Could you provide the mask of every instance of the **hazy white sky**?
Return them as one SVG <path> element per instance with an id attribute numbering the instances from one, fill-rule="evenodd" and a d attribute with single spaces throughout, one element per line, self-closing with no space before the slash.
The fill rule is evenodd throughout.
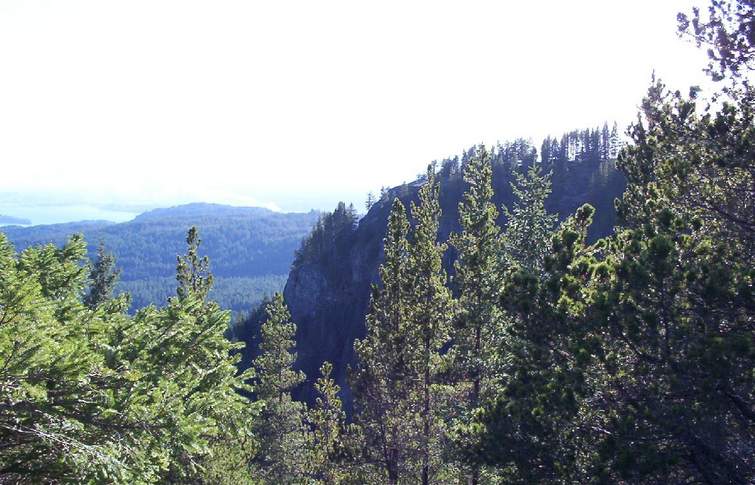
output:
<path id="1" fill-rule="evenodd" d="M 452 155 L 473 144 L 526 136 L 534 139 L 615 119 L 624 124 L 633 118 L 653 69 L 672 86 L 685 88 L 701 79 L 702 53 L 675 36 L 675 12 L 691 9 L 689 0 L 496 1 L 203 1 L 78 1 L 0 0 L 0 192 L 72 194 L 99 202 L 171 203 L 195 200 L 241 204 L 274 204 L 284 209 L 329 208 L 340 198 L 361 204 L 367 191 L 413 178 L 430 160 Z"/>

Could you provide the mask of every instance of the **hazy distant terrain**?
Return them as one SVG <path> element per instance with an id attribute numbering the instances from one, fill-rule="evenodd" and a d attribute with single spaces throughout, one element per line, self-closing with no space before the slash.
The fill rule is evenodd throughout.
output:
<path id="1" fill-rule="evenodd" d="M 37 194 L 22 194 L 0 193 L 0 214 L 6 214 L 19 221 L 0 222 L 0 225 L 6 224 L 35 225 L 46 225 L 89 220 L 105 220 L 119 223 L 129 221 L 140 213 L 155 207 L 155 206 L 138 209 L 134 207 L 125 207 L 87 203 L 83 201 L 60 199 L 52 195 L 47 201 Z"/>
<path id="2" fill-rule="evenodd" d="M 0 225 L 8 224 L 9 225 L 28 225 L 32 222 L 28 219 L 21 218 L 0 214 Z"/>
<path id="3" fill-rule="evenodd" d="M 202 240 L 201 253 L 209 256 L 216 283 L 213 296 L 223 307 L 242 312 L 247 311 L 265 295 L 282 289 L 296 250 L 319 216 L 318 212 L 298 213 L 277 213 L 264 208 L 236 207 L 212 204 L 190 204 L 171 208 L 158 209 L 141 214 L 129 222 L 89 221 L 26 227 L 11 226 L 2 229 L 18 250 L 34 245 L 49 243 L 61 245 L 74 233 L 83 233 L 88 243 L 90 257 L 94 258 L 97 246 L 101 240 L 108 251 L 115 254 L 118 266 L 122 271 L 119 289 L 132 295 L 134 309 L 153 303 L 159 305 L 175 292 L 175 274 L 176 256 L 185 252 L 185 238 L 187 229 L 193 225 L 198 226 Z"/>

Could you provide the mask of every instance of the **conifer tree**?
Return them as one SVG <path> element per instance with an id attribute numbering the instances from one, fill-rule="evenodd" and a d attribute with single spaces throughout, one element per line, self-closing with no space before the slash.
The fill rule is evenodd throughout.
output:
<path id="1" fill-rule="evenodd" d="M 610 134 L 609 139 L 609 143 L 608 158 L 611 160 L 615 160 L 618 156 L 621 146 L 621 141 L 619 135 L 617 122 L 614 122 Z"/>
<path id="2" fill-rule="evenodd" d="M 172 299 L 164 309 L 148 308 L 131 317 L 126 313 L 127 299 L 121 296 L 91 311 L 80 299 L 86 280 L 86 268 L 81 264 L 87 249 L 81 237 L 73 237 L 62 249 L 51 245 L 29 248 L 18 256 L 0 233 L 0 389 L 4 390 L 0 395 L 0 483 L 228 483 L 218 477 L 234 477 L 237 483 L 251 483 L 245 461 L 254 444 L 248 431 L 256 409 L 238 391 L 247 390 L 248 372 L 238 373 L 234 351 L 243 345 L 230 343 L 224 336 L 229 314 L 189 293 L 184 300 Z"/>
<path id="3" fill-rule="evenodd" d="M 410 252 L 410 272 L 412 279 L 411 320 L 416 334 L 417 372 L 420 377 L 419 390 L 422 403 L 421 460 L 421 484 L 427 485 L 439 466 L 440 428 L 443 421 L 440 412 L 437 393 L 433 388 L 438 383 L 438 375 L 442 367 L 441 349 L 448 341 L 451 320 L 453 316 L 453 302 L 447 285 L 447 276 L 442 264 L 442 258 L 447 245 L 438 241 L 438 231 L 441 212 L 439 201 L 439 184 L 436 178 L 434 165 L 430 165 L 427 170 L 426 181 L 419 191 L 419 205 L 412 203 L 411 211 L 415 224 Z"/>
<path id="4" fill-rule="evenodd" d="M 588 478 L 580 475 L 575 456 L 579 447 L 574 436 L 579 423 L 580 398 L 585 395 L 584 369 L 595 346 L 584 320 L 586 303 L 583 281 L 589 279 L 592 249 L 586 246 L 587 231 L 594 211 L 591 206 L 584 206 L 548 236 L 548 250 L 541 269 L 515 265 L 505 273 L 500 300 L 507 317 L 506 337 L 497 351 L 499 360 L 504 361 L 502 374 L 494 393 L 486 398 L 472 425 L 463 429 L 459 436 L 471 458 L 502 471 L 504 481 L 514 483 L 582 483 Z"/>
<path id="5" fill-rule="evenodd" d="M 100 241 L 97 252 L 97 259 L 91 267 L 90 276 L 91 283 L 88 293 L 85 297 L 84 302 L 89 308 L 93 309 L 112 298 L 114 290 L 120 275 L 120 270 L 116 269 L 115 264 L 115 257 L 111 254 L 106 252 L 103 241 Z"/>
<path id="6" fill-rule="evenodd" d="M 255 374 L 255 395 L 263 407 L 255 428 L 256 436 L 260 443 L 258 451 L 253 460 L 253 464 L 259 475 L 271 483 L 295 483 L 306 475 L 308 443 L 308 435 L 304 421 L 304 409 L 303 404 L 293 400 L 290 392 L 305 380 L 304 373 L 293 368 L 296 358 L 294 351 L 296 328 L 285 305 L 282 294 L 277 293 L 266 308 L 267 320 L 262 324 L 261 331 L 260 355 L 252 361 Z"/>
<path id="7" fill-rule="evenodd" d="M 365 208 L 367 212 L 372 208 L 376 201 L 375 196 L 371 190 L 367 195 L 365 203 Z"/>
<path id="8" fill-rule="evenodd" d="M 397 197 L 393 203 L 384 240 L 385 259 L 380 268 L 381 285 L 373 287 L 370 310 L 366 318 L 367 336 L 354 344 L 359 363 L 352 377 L 352 387 L 355 397 L 355 420 L 364 433 L 366 458 L 369 464 L 375 465 L 388 483 L 394 485 L 405 480 L 414 470 L 413 461 L 417 454 L 418 403 L 416 389 L 419 384 L 415 366 L 413 342 L 415 331 L 411 323 L 412 280 L 409 270 L 409 243 L 407 239 L 409 226 L 404 206 Z"/>
<path id="9" fill-rule="evenodd" d="M 187 231 L 187 253 L 177 257 L 176 278 L 179 283 L 176 297 L 170 298 L 164 316 L 149 326 L 149 334 L 141 335 L 134 331 L 128 332 L 144 339 L 139 348 L 158 363 L 148 368 L 157 380 L 153 385 L 177 401 L 164 412 L 174 413 L 176 421 L 184 427 L 181 434 L 170 435 L 170 428 L 156 444 L 170 449 L 167 471 L 160 476 L 160 482 L 207 482 L 228 484 L 231 478 L 246 483 L 252 483 L 247 465 L 256 444 L 251 435 L 251 425 L 258 408 L 240 394 L 250 390 L 251 371 L 239 372 L 237 365 L 240 358 L 237 352 L 244 344 L 230 342 L 226 337 L 231 312 L 221 310 L 217 303 L 208 299 L 213 280 L 208 256 L 199 256 L 200 237 L 196 226 Z M 138 313 L 136 320 L 150 314 Z M 214 429 L 207 423 L 215 423 Z"/>
<path id="10" fill-rule="evenodd" d="M 550 174 L 545 175 L 541 174 L 539 165 L 532 165 L 525 175 L 515 172 L 515 181 L 511 185 L 515 201 L 512 209 L 504 207 L 503 211 L 506 218 L 506 224 L 502 239 L 502 249 L 506 266 L 517 265 L 534 273 L 542 272 L 545 257 L 549 249 L 549 241 L 551 233 L 557 222 L 557 215 L 548 213 L 545 207 L 545 202 L 550 193 Z"/>
<path id="11" fill-rule="evenodd" d="M 319 481 L 326 485 L 335 485 L 344 482 L 348 476 L 347 464 L 348 452 L 347 448 L 349 427 L 346 423 L 346 417 L 339 394 L 340 389 L 331 376 L 333 367 L 330 362 L 324 362 L 320 370 L 321 376 L 314 385 L 317 396 L 314 407 L 307 412 L 307 421 L 312 430 L 312 436 L 310 464 L 310 473 L 314 479 Z"/>
<path id="12" fill-rule="evenodd" d="M 452 334 L 455 368 L 465 396 L 464 414 L 466 420 L 478 405 L 494 370 L 491 366 L 491 353 L 495 347 L 501 321 L 497 305 L 500 288 L 500 229 L 496 223 L 498 212 L 493 202 L 492 167 L 489 154 L 484 146 L 478 146 L 465 168 L 464 179 L 468 187 L 459 206 L 459 216 L 462 233 L 452 235 L 451 242 L 459 254 L 455 266 L 454 288 L 458 295 L 458 309 Z M 479 467 L 473 463 L 470 479 L 471 484 L 480 483 Z"/>
<path id="13" fill-rule="evenodd" d="M 204 300 L 207 296 L 213 283 L 213 277 L 209 269 L 209 258 L 206 256 L 200 258 L 198 254 L 198 249 L 201 243 L 197 227 L 193 226 L 188 231 L 186 240 L 187 246 L 187 255 L 177 257 L 177 273 L 176 278 L 178 282 L 177 294 L 180 299 L 186 299 L 190 294 L 194 294 L 197 298 Z"/>
<path id="14" fill-rule="evenodd" d="M 755 384 L 753 350 L 753 323 L 752 262 L 755 257 L 755 153 L 754 94 L 747 77 L 755 63 L 752 1 L 712 1 L 706 16 L 695 8 L 692 18 L 680 14 L 680 30 L 709 47 L 708 75 L 726 85 L 710 96 L 719 103 L 701 103 L 700 91 L 693 88 L 688 96 L 669 91 L 659 80 L 652 83 L 636 123 L 629 128 L 632 143 L 620 153 L 618 165 L 628 179 L 627 190 L 617 205 L 621 225 L 604 263 L 605 277 L 595 282 L 596 304 L 590 313 L 600 330 L 607 368 L 594 415 L 604 419 L 596 424 L 609 434 L 597 434 L 600 466 L 608 480 L 656 482 L 750 483 L 755 479 L 752 449 L 755 442 L 753 405 Z"/>
<path id="15" fill-rule="evenodd" d="M 680 15 L 681 29 L 691 28 L 698 41 L 712 45 L 710 75 L 732 84 L 712 97 L 724 102 L 701 109 L 697 89 L 686 97 L 654 81 L 630 134 L 633 142 L 620 153 L 618 165 L 628 179 L 627 191 L 617 205 L 621 222 L 616 235 L 585 248 L 581 224 L 559 232 L 545 266 L 547 279 L 543 282 L 523 271 L 508 275 L 502 300 L 508 313 L 515 315 L 510 328 L 506 386 L 497 403 L 482 413 L 486 440 L 468 448 L 474 455 L 490 458 L 500 467 L 510 466 L 512 481 L 573 483 L 593 480 L 605 483 L 751 483 L 753 479 L 753 339 L 752 261 L 753 257 L 753 111 L 752 92 L 740 76 L 752 60 L 751 2 L 715 1 L 710 8 L 707 25 L 696 10 L 692 22 Z M 586 219 L 584 211 L 577 212 L 575 222 Z"/>
<path id="16" fill-rule="evenodd" d="M 600 156 L 601 160 L 607 160 L 611 159 L 611 136 L 607 121 L 606 123 L 605 121 L 601 131 L 600 142 Z"/>
<path id="17" fill-rule="evenodd" d="M 692 36 L 698 47 L 705 44 L 709 61 L 705 71 L 714 81 L 734 81 L 749 84 L 748 74 L 755 70 L 755 14 L 755 3 L 751 0 L 713 0 L 707 9 L 703 10 L 706 15 L 698 8 L 694 8 L 692 14 L 678 13 L 678 33 Z"/>

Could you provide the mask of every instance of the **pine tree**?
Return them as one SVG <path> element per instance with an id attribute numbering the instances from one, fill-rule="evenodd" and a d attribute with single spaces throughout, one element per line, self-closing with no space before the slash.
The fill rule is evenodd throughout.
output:
<path id="1" fill-rule="evenodd" d="M 115 264 L 115 257 L 111 254 L 106 252 L 103 241 L 100 241 L 97 252 L 97 259 L 91 267 L 90 276 L 91 281 L 89 291 L 85 297 L 84 302 L 89 308 L 93 309 L 112 298 L 114 290 L 120 275 L 120 270 L 116 269 Z"/>
<path id="2" fill-rule="evenodd" d="M 347 447 L 349 428 L 346 422 L 346 417 L 339 394 L 340 389 L 331 376 L 333 368 L 331 362 L 324 362 L 320 370 L 321 376 L 314 385 L 317 396 L 314 407 L 307 412 L 307 422 L 312 430 L 312 454 L 310 458 L 310 473 L 314 479 L 319 481 L 326 485 L 333 485 L 341 483 L 348 477 L 348 473 L 346 461 L 348 453 Z"/>
<path id="3" fill-rule="evenodd" d="M 408 234 L 409 226 L 404 206 L 398 198 L 393 202 L 384 242 L 385 259 L 380 268 L 381 286 L 373 286 L 370 310 L 366 318 L 367 334 L 364 338 L 355 342 L 358 363 L 352 377 L 352 387 L 355 397 L 355 420 L 364 433 L 365 451 L 368 463 L 376 463 L 387 482 L 394 485 L 405 480 L 412 471 L 414 458 L 417 454 L 418 404 L 416 389 L 419 384 L 415 366 L 413 342 L 415 330 L 411 322 L 410 305 L 412 296 Z"/>
<path id="4" fill-rule="evenodd" d="M 367 197 L 365 203 L 365 208 L 367 212 L 370 210 L 376 201 L 375 196 L 371 190 L 369 193 L 368 191 Z"/>
<path id="5" fill-rule="evenodd" d="M 598 327 L 606 358 L 601 394 L 593 402 L 601 421 L 592 424 L 608 431 L 595 437 L 606 479 L 649 482 L 752 483 L 755 464 L 751 450 L 755 441 L 753 426 L 754 378 L 752 264 L 755 254 L 755 154 L 754 97 L 745 75 L 755 59 L 752 32 L 752 2 L 744 1 L 711 1 L 707 20 L 695 9 L 692 21 L 680 14 L 680 27 L 710 47 L 707 73 L 726 85 L 710 97 L 719 103 L 702 104 L 698 89 L 686 96 L 669 90 L 658 80 L 653 82 L 643 103 L 638 121 L 629 128 L 632 143 L 620 153 L 618 165 L 628 179 L 627 190 L 617 205 L 621 223 L 604 263 L 605 277 L 595 282 L 596 304 L 590 313 Z"/>
<path id="6" fill-rule="evenodd" d="M 677 17 L 679 33 L 691 36 L 698 46 L 706 45 L 709 62 L 704 71 L 715 81 L 733 81 L 749 84 L 748 76 L 755 68 L 755 24 L 752 20 L 755 16 L 755 3 L 751 0 L 713 0 L 707 10 L 707 16 L 701 13 L 700 8 L 694 8 L 691 16 L 681 12 Z"/>
<path id="7" fill-rule="evenodd" d="M 305 380 L 304 374 L 292 368 L 297 358 L 294 352 L 296 328 L 285 305 L 282 295 L 277 293 L 266 309 L 268 319 L 262 324 L 261 332 L 260 355 L 252 361 L 256 377 L 254 388 L 257 400 L 264 405 L 255 427 L 255 434 L 260 443 L 258 451 L 253 460 L 253 464 L 260 475 L 271 483 L 291 483 L 305 476 L 307 469 L 308 434 L 304 421 L 304 408 L 302 404 L 293 400 L 290 392 Z"/>
<path id="8" fill-rule="evenodd" d="M 146 308 L 132 317 L 126 314 L 127 298 L 120 296 L 92 311 L 80 299 L 86 280 L 86 245 L 80 237 L 74 237 L 60 249 L 52 245 L 29 248 L 18 256 L 0 233 L 0 388 L 4 389 L 0 411 L 0 483 L 228 483 L 215 478 L 233 476 L 238 484 L 252 481 L 245 463 L 254 444 L 249 431 L 256 409 L 238 391 L 248 391 L 249 372 L 238 373 L 236 351 L 243 345 L 230 343 L 224 336 L 230 314 L 192 295 L 182 300 L 172 299 L 164 309 Z"/>
<path id="9" fill-rule="evenodd" d="M 251 436 L 251 427 L 258 408 L 241 395 L 250 391 L 251 372 L 247 370 L 240 372 L 237 366 L 240 358 L 238 351 L 245 345 L 231 342 L 226 338 L 231 312 L 221 310 L 217 303 L 208 299 L 213 280 L 208 256 L 199 256 L 200 237 L 195 226 L 187 231 L 187 254 L 177 257 L 176 279 L 179 283 L 177 296 L 169 299 L 165 314 L 149 326 L 149 333 L 140 335 L 131 328 L 127 335 L 131 338 L 135 333 L 145 340 L 139 345 L 123 343 L 128 352 L 134 352 L 129 347 L 134 346 L 157 361 L 157 365 L 151 362 L 144 373 L 154 379 L 151 387 L 147 380 L 145 394 L 156 390 L 177 401 L 166 405 L 162 412 L 173 414 L 173 419 L 181 426 L 176 430 L 168 429 L 156 442 L 170 451 L 166 472 L 159 477 L 161 482 L 200 482 L 229 483 L 230 476 L 245 483 L 252 482 L 247 465 L 252 456 L 256 444 Z M 151 316 L 147 313 L 138 313 L 136 320 Z"/>
<path id="10" fill-rule="evenodd" d="M 611 160 L 611 137 L 607 122 L 605 122 L 602 127 L 600 141 L 600 156 L 601 160 Z"/>
<path id="11" fill-rule="evenodd" d="M 609 160 L 615 160 L 618 156 L 621 146 L 621 142 L 618 131 L 618 125 L 615 121 L 611 130 L 609 141 Z"/>
<path id="12" fill-rule="evenodd" d="M 198 256 L 198 249 L 201 243 L 197 228 L 193 226 L 188 230 L 186 241 L 188 250 L 186 255 L 177 257 L 177 273 L 176 278 L 178 282 L 177 294 L 180 299 L 187 299 L 191 293 L 203 301 L 206 298 L 213 283 L 213 277 L 209 270 L 209 260 L 207 256 L 201 257 Z"/>
<path id="13" fill-rule="evenodd" d="M 325 265 L 333 264 L 340 257 L 341 242 L 351 234 L 357 221 L 356 212 L 352 205 L 346 206 L 344 202 L 339 202 L 333 212 L 322 215 L 315 226 L 296 252 L 293 266 L 298 267 L 306 263 L 317 263 Z"/>
<path id="14" fill-rule="evenodd" d="M 590 136 L 590 152 L 589 159 L 591 163 L 596 163 L 603 159 L 601 150 L 600 137 L 600 131 L 596 128 L 591 131 Z"/>
<path id="15" fill-rule="evenodd" d="M 515 201 L 512 209 L 503 208 L 506 219 L 506 224 L 502 239 L 502 249 L 505 260 L 505 265 L 510 267 L 516 265 L 534 273 L 540 273 L 543 268 L 545 257 L 549 249 L 549 240 L 551 233 L 557 222 L 557 215 L 548 213 L 545 207 L 545 202 L 550 193 L 550 174 L 542 175 L 538 165 L 532 165 L 525 175 L 515 172 L 515 181 L 511 185 Z"/>
<path id="16" fill-rule="evenodd" d="M 419 384 L 422 404 L 421 461 L 421 483 L 427 485 L 437 470 L 440 451 L 440 428 L 443 418 L 440 414 L 437 392 L 434 390 L 442 364 L 441 350 L 448 341 L 453 309 L 451 294 L 447 286 L 447 276 L 442 264 L 442 258 L 447 246 L 437 241 L 441 211 L 439 203 L 439 184 L 435 175 L 435 168 L 432 164 L 427 171 L 426 181 L 419 191 L 419 205 L 412 203 L 411 211 L 415 224 L 410 252 L 410 272 L 412 279 L 411 319 L 416 335 L 416 351 L 418 355 L 418 374 L 422 377 Z"/>
<path id="17" fill-rule="evenodd" d="M 500 288 L 500 229 L 496 223 L 498 212 L 493 202 L 492 167 L 489 154 L 484 146 L 479 146 L 467 165 L 463 176 L 468 187 L 459 206 L 459 215 L 462 233 L 452 235 L 451 242 L 459 254 L 455 266 L 454 288 L 458 295 L 458 310 L 452 335 L 455 367 L 466 395 L 464 401 L 465 420 L 469 418 L 478 405 L 493 372 L 491 365 L 491 352 L 497 345 L 496 341 L 499 334 L 500 315 L 497 307 L 498 295 Z M 475 484 L 480 482 L 480 468 L 475 464 L 471 469 L 470 483 Z"/>
<path id="18" fill-rule="evenodd" d="M 581 397 L 585 395 L 584 369 L 590 352 L 594 351 L 584 320 L 587 305 L 583 283 L 590 276 L 591 250 L 584 242 L 594 209 L 584 205 L 557 230 L 548 235 L 548 250 L 541 269 L 516 265 L 505 273 L 501 295 L 501 304 L 506 313 L 505 339 L 496 351 L 503 369 L 494 392 L 487 396 L 470 426 L 463 429 L 465 448 L 471 459 L 501 469 L 505 483 L 582 483 L 588 478 L 580 475 L 575 457 L 580 447 L 574 436 L 579 426 L 578 416 Z"/>

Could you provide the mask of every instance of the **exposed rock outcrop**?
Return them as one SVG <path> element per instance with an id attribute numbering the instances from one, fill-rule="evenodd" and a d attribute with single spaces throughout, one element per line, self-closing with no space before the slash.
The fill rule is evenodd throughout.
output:
<path id="1" fill-rule="evenodd" d="M 391 189 L 372 207 L 356 226 L 340 233 L 326 251 L 327 257 L 317 258 L 294 264 L 285 288 L 284 296 L 297 327 L 298 366 L 308 375 L 308 381 L 297 394 L 298 398 L 308 400 L 313 398 L 311 385 L 317 377 L 320 365 L 327 360 L 334 364 L 334 376 L 343 389 L 347 404 L 351 401 L 346 383 L 348 366 L 354 361 L 353 342 L 365 334 L 364 318 L 369 306 L 370 286 L 378 281 L 378 268 L 382 258 L 382 241 L 392 200 L 398 196 L 408 208 L 411 202 L 416 200 L 420 181 Z M 590 203 L 597 208 L 597 217 L 591 231 L 592 240 L 610 233 L 615 219 L 613 200 L 621 194 L 624 188 L 624 179 L 616 170 L 612 160 L 575 165 L 570 171 L 568 179 L 553 180 L 554 190 L 547 204 L 550 211 L 557 212 L 562 220 L 583 203 Z M 445 174 L 441 173 L 441 205 L 443 212 L 440 227 L 440 238 L 447 239 L 449 234 L 459 229 L 457 208 L 465 187 L 460 175 L 453 172 Z M 495 202 L 499 206 L 512 203 L 511 179 L 511 167 L 498 163 L 494 171 Z M 450 268 L 454 255 L 451 249 L 446 256 L 446 265 Z"/>

